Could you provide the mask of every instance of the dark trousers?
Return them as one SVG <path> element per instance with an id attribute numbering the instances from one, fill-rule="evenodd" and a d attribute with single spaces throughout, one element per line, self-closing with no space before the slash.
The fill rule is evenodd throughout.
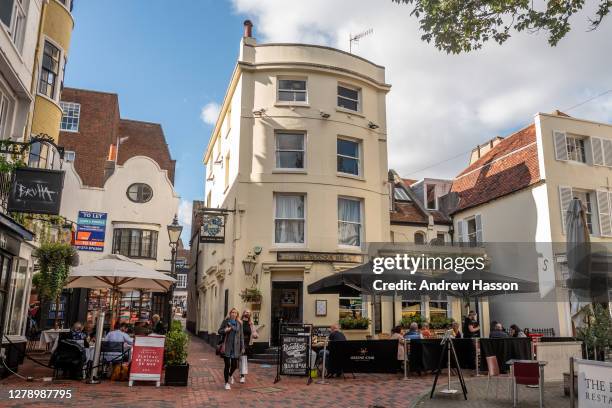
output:
<path id="1" fill-rule="evenodd" d="M 237 368 L 238 363 L 238 359 L 236 358 L 224 357 L 224 375 L 225 383 L 229 383 L 229 378 L 234 372 Z"/>

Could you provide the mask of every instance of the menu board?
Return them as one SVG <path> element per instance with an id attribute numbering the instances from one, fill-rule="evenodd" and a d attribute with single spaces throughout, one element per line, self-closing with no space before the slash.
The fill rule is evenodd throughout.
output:
<path id="1" fill-rule="evenodd" d="M 310 326 L 302 325 L 289 325 L 281 327 L 281 358 L 280 365 L 281 375 L 308 376 L 309 372 L 310 346 L 311 340 L 310 338 L 311 334 Z"/>
<path id="2" fill-rule="evenodd" d="M 163 365 L 165 336 L 136 336 L 133 348 L 133 353 L 129 379 L 129 386 L 132 386 L 133 381 L 155 381 L 158 387 L 160 382 Z"/>

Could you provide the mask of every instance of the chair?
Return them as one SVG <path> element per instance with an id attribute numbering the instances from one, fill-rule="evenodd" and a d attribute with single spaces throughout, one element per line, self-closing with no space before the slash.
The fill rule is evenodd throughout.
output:
<path id="1" fill-rule="evenodd" d="M 539 386 L 539 404 L 540 408 L 543 408 L 543 394 L 544 390 L 543 377 L 543 367 L 541 367 L 538 361 L 523 361 L 519 362 L 517 361 L 512 365 L 513 385 L 513 406 L 515 408 L 518 400 L 517 385 L 535 386 Z"/>
<path id="2" fill-rule="evenodd" d="M 489 394 L 489 389 L 492 376 L 496 378 L 495 387 L 496 394 L 495 396 L 497 399 L 498 391 L 498 386 L 499 378 L 506 378 L 510 380 L 508 384 L 508 392 L 510 395 L 512 383 L 512 377 L 502 376 L 500 370 L 496 355 L 486 357 L 488 376 L 486 394 L 485 394 L 487 398 Z"/>
<path id="3" fill-rule="evenodd" d="M 68 377 L 72 379 L 82 379 L 82 370 L 86 360 L 84 348 L 73 340 L 60 340 L 50 359 L 50 363 L 54 370 L 54 378 L 59 378 L 60 371 L 64 377 L 68 374 Z"/>
<path id="4" fill-rule="evenodd" d="M 102 365 L 102 372 L 105 372 L 109 365 L 118 363 L 122 363 L 125 353 L 124 342 L 102 341 L 100 348 L 100 358 Z"/>

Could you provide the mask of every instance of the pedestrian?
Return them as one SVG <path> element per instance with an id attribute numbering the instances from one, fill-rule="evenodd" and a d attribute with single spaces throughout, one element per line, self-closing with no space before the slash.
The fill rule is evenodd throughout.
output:
<path id="1" fill-rule="evenodd" d="M 515 324 L 512 324 L 510 327 L 510 336 L 512 337 L 523 338 L 527 337 L 525 333 Z"/>
<path id="2" fill-rule="evenodd" d="M 244 338 L 245 352 L 240 358 L 240 383 L 246 383 L 246 377 L 245 377 L 248 373 L 248 358 L 251 354 L 251 347 L 253 340 L 258 338 L 258 334 L 253 322 L 252 318 L 251 313 L 248 309 L 245 309 L 242 314 L 241 320 L 243 331 Z"/>
<path id="3" fill-rule="evenodd" d="M 400 325 L 393 327 L 390 339 L 393 340 L 397 339 L 398 341 L 397 357 L 398 363 L 398 367 L 401 371 L 402 365 L 405 359 L 405 341 L 402 334 L 402 329 Z"/>
<path id="4" fill-rule="evenodd" d="M 157 313 L 152 316 L 152 325 L 151 323 L 152 328 L 152 332 L 159 335 L 164 335 L 166 334 L 166 330 L 163 323 L 161 322 L 160 317 Z"/>
<path id="5" fill-rule="evenodd" d="M 231 386 L 234 382 L 233 373 L 237 368 L 239 359 L 245 350 L 244 334 L 242 324 L 239 319 L 239 312 L 236 308 L 232 308 L 227 316 L 223 321 L 218 331 L 219 335 L 223 336 L 221 348 L 220 352 L 224 359 L 224 371 L 225 389 L 230 390 Z"/>
<path id="6" fill-rule="evenodd" d="M 475 338 L 480 337 L 480 326 L 478 321 L 476 312 L 472 311 L 469 311 L 468 316 L 464 319 L 463 338 Z"/>

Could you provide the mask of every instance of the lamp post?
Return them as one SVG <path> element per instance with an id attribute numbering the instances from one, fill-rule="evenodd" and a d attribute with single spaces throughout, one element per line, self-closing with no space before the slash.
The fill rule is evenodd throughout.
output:
<path id="1" fill-rule="evenodd" d="M 171 224 L 167 226 L 169 241 L 169 245 L 171 249 L 171 276 L 176 279 L 176 260 L 178 243 L 182 232 L 183 227 L 179 225 L 177 216 L 175 215 Z M 168 330 L 170 329 L 172 320 L 172 313 L 173 299 L 175 283 L 173 283 L 167 293 L 167 301 L 165 317 L 168 326 Z"/>

